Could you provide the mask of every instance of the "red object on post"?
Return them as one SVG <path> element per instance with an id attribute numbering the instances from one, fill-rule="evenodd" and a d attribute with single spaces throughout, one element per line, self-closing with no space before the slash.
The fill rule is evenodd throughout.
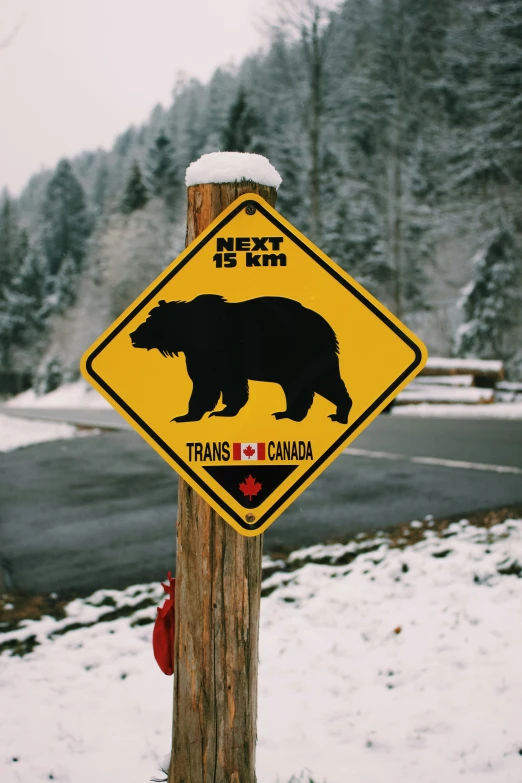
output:
<path id="1" fill-rule="evenodd" d="M 155 659 L 163 673 L 167 675 L 173 675 L 174 626 L 175 611 L 174 607 L 175 591 L 175 580 L 168 571 L 168 575 L 169 585 L 161 583 L 164 590 L 169 596 L 162 607 L 158 607 L 156 619 L 153 632 L 153 650 Z"/>

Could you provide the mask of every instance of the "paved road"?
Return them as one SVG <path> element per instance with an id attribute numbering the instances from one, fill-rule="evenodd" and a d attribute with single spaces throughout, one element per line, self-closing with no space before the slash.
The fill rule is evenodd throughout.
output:
<path id="1" fill-rule="evenodd" d="M 109 431 L 97 437 L 42 444 L 0 455 L 0 552 L 16 587 L 29 591 L 90 591 L 99 587 L 120 587 L 137 582 L 161 579 L 174 564 L 174 521 L 176 517 L 177 477 L 158 455 L 132 431 Z M 341 540 L 361 530 L 385 528 L 430 513 L 436 517 L 510 504 L 522 504 L 522 422 L 512 421 L 427 419 L 381 416 L 354 442 L 354 449 L 336 460 L 265 533 L 265 551 L 270 553 L 328 540 Z M 81 415 L 96 416 L 101 412 L 83 411 Z M 117 416 L 109 410 L 102 415 Z"/>
<path id="2" fill-rule="evenodd" d="M 479 463 L 514 466 L 522 469 L 522 420 L 457 419 L 427 418 L 382 415 L 354 442 L 354 449 L 396 453 L 411 456 L 431 457 L 449 460 L 461 460 Z M 98 427 L 109 430 L 134 432 L 131 426 L 113 409 L 17 409 L 0 406 L 0 413 L 42 420 L 63 421 L 87 427 Z"/>

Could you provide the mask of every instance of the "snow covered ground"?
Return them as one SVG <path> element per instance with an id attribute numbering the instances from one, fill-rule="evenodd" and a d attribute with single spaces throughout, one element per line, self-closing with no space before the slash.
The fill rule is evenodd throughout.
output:
<path id="1" fill-rule="evenodd" d="M 317 783 L 447 782 L 518 783 L 522 780 L 522 666 L 522 520 L 509 520 L 486 529 L 461 521 L 436 532 L 433 522 L 413 522 L 397 540 L 382 535 L 346 545 L 317 546 L 295 553 L 264 581 L 260 634 L 258 783 L 286 783 L 293 777 Z M 123 591 L 104 590 L 67 605 L 65 618 L 42 617 L 1 633 L 0 700 L 0 778 L 3 783 L 52 780 L 76 783 L 144 782 L 156 776 L 169 748 L 173 682 L 156 667 L 151 648 L 152 621 L 164 595 L 160 585 L 138 585 Z"/>
<path id="2" fill-rule="evenodd" d="M 392 410 L 393 415 L 406 416 L 417 416 L 431 418 L 487 418 L 510 419 L 522 419 L 522 402 L 502 402 L 487 404 L 478 404 L 472 405 L 455 403 L 447 404 L 427 403 L 423 403 L 394 406 Z"/>
<path id="3" fill-rule="evenodd" d="M 74 383 L 66 384 L 47 394 L 39 396 L 31 389 L 9 399 L 6 404 L 7 407 L 24 408 L 51 408 L 74 409 L 88 408 L 93 409 L 105 409 L 111 407 L 107 401 L 93 388 L 88 385 L 84 380 L 80 379 Z"/>
<path id="4" fill-rule="evenodd" d="M 503 372 L 503 362 L 500 360 L 487 360 L 472 358 L 450 358 L 433 356 L 429 356 L 426 363 L 426 370 L 431 371 L 464 372 L 468 371 L 473 372 L 478 372 L 482 374 L 493 374 L 497 375 Z"/>
<path id="5" fill-rule="evenodd" d="M 81 435 L 96 434 L 99 430 L 79 430 L 70 424 L 53 422 L 48 422 L 11 417 L 0 414 L 0 452 L 5 452 L 33 444 L 54 440 L 67 439 Z"/>
<path id="6" fill-rule="evenodd" d="M 465 388 L 461 388 L 454 386 L 420 383 L 415 380 L 397 396 L 397 403 L 402 405 L 407 404 L 417 404 L 421 403 L 440 404 L 489 404 L 494 402 L 495 396 L 493 389 L 486 389 L 473 387 Z"/>

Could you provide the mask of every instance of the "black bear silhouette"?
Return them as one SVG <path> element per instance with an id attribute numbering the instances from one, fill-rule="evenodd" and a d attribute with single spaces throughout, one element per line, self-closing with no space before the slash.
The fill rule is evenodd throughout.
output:
<path id="1" fill-rule="evenodd" d="M 292 299 L 268 296 L 232 303 L 218 295 L 203 294 L 188 302 L 162 301 L 150 311 L 147 319 L 130 335 L 133 347 L 158 350 L 165 356 L 177 356 L 180 351 L 185 354 L 187 371 L 193 383 L 188 412 L 171 419 L 176 422 L 199 421 L 207 411 L 212 416 L 234 417 L 243 407 L 249 398 L 249 380 L 279 383 L 286 396 L 287 410 L 272 414 L 278 419 L 287 418 L 302 422 L 311 407 L 315 392 L 336 405 L 336 412 L 328 417 L 336 422 L 347 423 L 352 401 L 340 375 L 337 340 L 334 331 L 323 317 Z M 221 395 L 225 406 L 222 410 L 212 412 Z"/>

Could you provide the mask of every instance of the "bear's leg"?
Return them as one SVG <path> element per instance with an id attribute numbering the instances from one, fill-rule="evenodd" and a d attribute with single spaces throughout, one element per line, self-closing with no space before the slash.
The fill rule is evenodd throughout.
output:
<path id="1" fill-rule="evenodd" d="M 296 391 L 295 384 L 289 382 L 281 384 L 285 393 L 287 404 L 287 411 L 277 412 L 272 415 L 278 420 L 286 418 L 296 421 L 302 421 L 306 416 L 312 404 L 314 396 L 314 390 L 307 388 L 302 390 Z"/>
<path id="2" fill-rule="evenodd" d="M 199 421 L 205 413 L 212 410 L 218 402 L 221 392 L 218 385 L 209 383 L 209 379 L 207 378 L 198 381 L 193 377 L 193 388 L 189 403 L 188 414 L 175 417 L 170 421 L 181 422 Z"/>
<path id="3" fill-rule="evenodd" d="M 336 365 L 323 374 L 316 384 L 316 392 L 337 406 L 336 414 L 332 414 L 328 417 L 333 421 L 345 424 L 348 422 L 348 417 L 352 404 L 352 400 L 340 375 L 338 367 L 338 361 Z"/>
<path id="4" fill-rule="evenodd" d="M 210 416 L 231 417 L 235 416 L 244 406 L 248 400 L 249 392 L 248 379 L 242 378 L 232 381 L 228 378 L 223 389 L 223 402 L 226 406 L 222 410 L 211 413 Z"/>

